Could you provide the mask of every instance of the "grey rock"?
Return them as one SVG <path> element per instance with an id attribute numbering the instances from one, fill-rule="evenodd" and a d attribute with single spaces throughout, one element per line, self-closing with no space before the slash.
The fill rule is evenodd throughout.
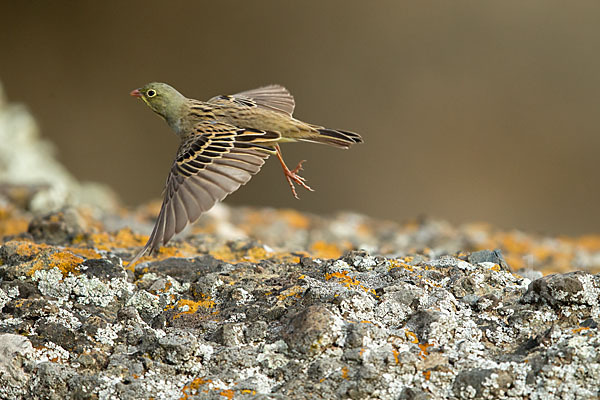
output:
<path id="1" fill-rule="evenodd" d="M 0 380 L 3 384 L 0 388 L 0 398 L 18 398 L 26 395 L 26 386 L 31 377 L 30 371 L 31 363 L 29 360 L 33 353 L 33 348 L 30 341 L 24 336 L 12 334 L 0 334 Z"/>
<path id="2" fill-rule="evenodd" d="M 542 301 L 552 306 L 556 306 L 560 304 L 587 304 L 589 298 L 584 291 L 584 285 L 582 281 L 591 279 L 590 274 L 578 271 L 565 274 L 555 274 L 543 277 L 534 281 L 530 284 L 526 294 L 522 297 L 524 302 L 531 302 Z M 590 301 L 597 302 L 595 298 Z"/>
<path id="3" fill-rule="evenodd" d="M 244 337 L 244 332 L 246 328 L 245 324 L 239 323 L 224 323 L 219 329 L 215 336 L 215 340 L 224 345 L 229 347 L 233 347 L 241 345 L 245 342 Z"/>
<path id="4" fill-rule="evenodd" d="M 400 394 L 400 395 L 397 400 L 429 400 L 431 399 L 431 395 L 419 389 L 413 388 L 404 388 Z"/>
<path id="5" fill-rule="evenodd" d="M 312 355 L 320 353 L 329 346 L 333 345 L 341 335 L 342 324 L 335 317 L 326 307 L 319 305 L 314 305 L 292 315 L 283 336 L 286 342 L 291 349 L 306 355 Z"/>
<path id="6" fill-rule="evenodd" d="M 71 390 L 69 386 L 69 382 L 75 374 L 73 369 L 67 366 L 49 361 L 45 361 L 37 365 L 34 372 L 34 376 L 31 383 L 30 392 L 28 397 L 35 399 L 42 399 L 57 400 L 64 399 Z"/>
<path id="7" fill-rule="evenodd" d="M 468 257 L 469 263 L 474 264 L 479 264 L 485 262 L 492 263 L 498 265 L 507 270 L 511 270 L 510 269 L 504 258 L 500 249 L 496 249 L 492 251 L 490 250 L 482 250 L 477 252 L 471 253 Z"/>
<path id="8" fill-rule="evenodd" d="M 259 342 L 263 340 L 266 336 L 268 331 L 268 323 L 265 321 L 259 321 L 254 322 L 249 325 L 246 330 L 246 340 L 251 343 L 254 342 Z"/>
<path id="9" fill-rule="evenodd" d="M 104 282 L 109 282 L 114 279 L 127 280 L 127 275 L 122 266 L 118 265 L 112 260 L 105 258 L 99 259 L 88 259 L 81 265 L 80 269 L 88 278 L 96 278 Z"/>
<path id="10" fill-rule="evenodd" d="M 173 364 L 179 364 L 184 363 L 192 358 L 196 349 L 198 344 L 198 340 L 194 332 L 177 329 L 169 332 L 164 336 L 158 339 L 158 344 L 163 351 L 162 358 L 167 362 Z"/>
<path id="11" fill-rule="evenodd" d="M 534 281 L 543 277 L 545 275 L 540 271 L 539 271 L 531 269 L 522 269 L 517 271 L 517 275 L 518 274 L 524 278 L 531 280 L 529 281 Z"/>
<path id="12" fill-rule="evenodd" d="M 28 227 L 28 231 L 36 241 L 57 245 L 65 245 L 71 242 L 77 235 L 81 235 L 86 231 L 87 227 L 84 220 L 75 208 L 69 207 L 60 211 L 49 213 L 33 218 Z"/>
<path id="13" fill-rule="evenodd" d="M 455 378 L 453 386 L 453 392 L 456 397 L 460 399 L 483 398 L 500 398 L 506 395 L 508 389 L 512 382 L 510 375 L 503 371 L 491 369 L 474 369 L 462 372 Z"/>

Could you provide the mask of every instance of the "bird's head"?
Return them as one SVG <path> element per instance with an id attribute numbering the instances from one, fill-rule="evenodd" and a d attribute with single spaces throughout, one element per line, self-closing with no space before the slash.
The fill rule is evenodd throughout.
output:
<path id="1" fill-rule="evenodd" d="M 130 95 L 141 99 L 155 112 L 160 115 L 168 121 L 174 118 L 179 112 L 186 99 L 182 94 L 168 84 L 156 82 L 152 82 L 130 92 Z"/>

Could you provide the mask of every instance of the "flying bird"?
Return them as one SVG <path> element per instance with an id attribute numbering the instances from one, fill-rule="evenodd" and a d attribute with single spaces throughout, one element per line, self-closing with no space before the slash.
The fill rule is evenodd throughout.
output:
<path id="1" fill-rule="evenodd" d="M 293 195 L 298 198 L 294 183 L 312 191 L 303 177 L 297 174 L 302 170 L 302 161 L 291 171 L 284 162 L 279 144 L 299 141 L 325 144 L 345 149 L 356 143 L 363 143 L 361 136 L 353 132 L 329 129 L 300 121 L 292 116 L 295 105 L 294 97 L 281 85 L 271 85 L 231 95 L 216 96 L 205 102 L 187 98 L 168 84 L 154 82 L 132 91 L 130 95 L 139 98 L 156 113 L 161 116 L 180 138 L 181 142 L 166 182 L 163 202 L 156 222 L 148 241 L 130 263 L 135 263 L 148 251 L 153 252 L 194 221 L 204 212 L 246 183 L 256 174 L 269 156 L 273 154 L 277 156 Z"/>

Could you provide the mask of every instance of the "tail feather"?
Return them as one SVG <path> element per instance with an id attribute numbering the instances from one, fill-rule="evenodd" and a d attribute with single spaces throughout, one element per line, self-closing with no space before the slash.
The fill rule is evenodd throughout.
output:
<path id="1" fill-rule="evenodd" d="M 342 148 L 348 148 L 352 145 L 358 143 L 363 143 L 363 140 L 361 136 L 353 132 L 323 128 L 319 127 L 315 127 L 318 134 L 301 140 L 308 142 L 320 143 Z"/>

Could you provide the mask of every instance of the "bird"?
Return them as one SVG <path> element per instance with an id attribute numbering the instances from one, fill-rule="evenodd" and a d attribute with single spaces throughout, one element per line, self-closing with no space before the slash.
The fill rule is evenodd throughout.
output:
<path id="1" fill-rule="evenodd" d="M 164 119 L 181 141 L 166 181 L 163 201 L 153 229 L 147 242 L 128 265 L 133 265 L 147 252 L 155 252 L 189 224 L 197 220 L 201 214 L 246 183 L 257 173 L 270 155 L 276 155 L 294 197 L 298 198 L 294 183 L 308 190 L 313 191 L 299 173 L 305 160 L 300 161 L 296 167 L 290 170 L 283 159 L 280 143 L 293 142 L 307 142 L 324 144 L 344 149 L 364 141 L 359 134 L 348 131 L 330 129 L 298 120 L 292 116 L 295 106 L 295 99 L 285 87 L 274 84 L 230 95 L 222 95 L 203 101 L 188 98 L 166 83 L 152 82 L 130 92 L 131 96 L 141 99 L 153 111 Z"/>

